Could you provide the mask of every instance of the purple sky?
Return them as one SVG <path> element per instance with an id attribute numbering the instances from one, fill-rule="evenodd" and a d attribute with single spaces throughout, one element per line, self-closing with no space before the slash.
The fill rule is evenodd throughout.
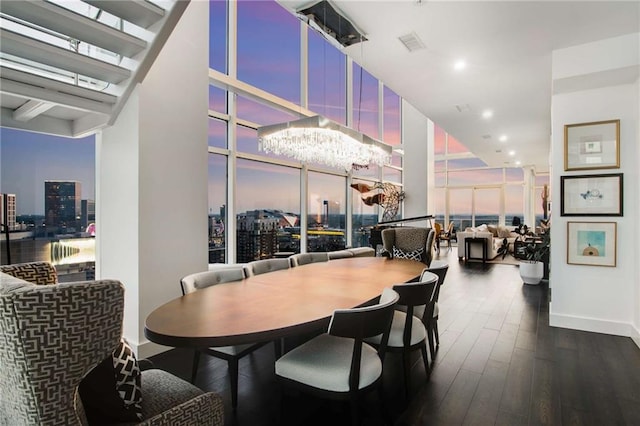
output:
<path id="1" fill-rule="evenodd" d="M 73 180 L 81 182 L 82 194 L 82 199 L 94 199 L 95 177 L 95 136 L 78 139 L 59 137 L 4 128 L 0 128 L 0 192 L 16 194 L 17 214 L 44 214 L 44 180 Z"/>

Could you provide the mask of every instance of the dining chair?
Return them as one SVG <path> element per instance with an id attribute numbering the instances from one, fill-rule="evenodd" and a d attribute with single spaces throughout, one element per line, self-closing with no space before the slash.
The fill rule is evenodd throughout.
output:
<path id="1" fill-rule="evenodd" d="M 235 411 L 237 407 L 238 377 L 238 363 L 239 359 L 263 346 L 269 342 L 261 342 L 257 343 L 229 346 L 202 348 L 195 349 L 192 367 L 191 383 L 195 383 L 201 352 L 220 359 L 226 360 L 228 365 L 231 389 L 232 407 Z M 180 281 L 182 294 L 185 295 L 214 285 L 231 282 L 240 281 L 245 278 L 244 265 L 231 265 L 227 268 L 196 273 L 185 276 Z"/>
<path id="2" fill-rule="evenodd" d="M 247 277 L 249 277 L 278 270 L 281 270 L 290 268 L 290 261 L 286 258 L 272 258 L 268 259 L 257 260 L 250 262 L 245 265 L 245 272 Z"/>
<path id="3" fill-rule="evenodd" d="M 289 256 L 288 260 L 289 259 L 291 267 L 296 267 L 301 266 L 307 264 L 319 262 L 326 262 L 330 259 L 327 252 L 312 252 L 310 253 L 300 253 Z"/>
<path id="4" fill-rule="evenodd" d="M 343 249 L 345 250 L 340 250 L 332 251 L 328 252 L 328 256 L 329 260 L 341 259 L 346 258 L 351 258 L 355 256 L 353 252 L 347 249 Z"/>
<path id="5" fill-rule="evenodd" d="M 441 236 L 443 232 L 442 227 L 439 222 L 435 222 L 433 227 L 434 231 L 434 243 L 435 249 L 439 254 L 440 250 L 440 246 Z"/>
<path id="6" fill-rule="evenodd" d="M 436 352 L 439 345 L 439 332 L 438 330 L 439 308 L 438 302 L 440 290 L 445 281 L 449 265 L 443 261 L 435 260 L 429 267 L 424 269 L 419 280 L 422 282 L 429 272 L 438 276 L 438 283 L 435 291 L 433 315 L 427 322 L 427 330 L 429 341 L 430 351 L 432 360 L 435 358 Z M 418 311 L 418 315 L 420 315 L 421 311 Z"/>
<path id="7" fill-rule="evenodd" d="M 447 241 L 447 249 L 451 251 L 451 241 L 454 237 L 453 233 L 454 223 L 455 222 L 451 221 L 450 222 L 446 230 L 442 230 L 439 234 L 438 241 L 439 239 L 438 246 L 438 253 L 439 251 L 439 243 L 443 241 Z"/>
<path id="8" fill-rule="evenodd" d="M 427 322 L 433 310 L 435 290 L 437 286 L 438 278 L 433 274 L 423 274 L 423 281 L 397 284 L 392 287 L 400 296 L 396 306 L 405 308 L 407 311 L 395 309 L 387 344 L 387 351 L 402 353 L 403 363 L 405 397 L 408 396 L 409 383 L 411 366 L 410 357 L 411 352 L 417 350 L 421 351 L 427 377 L 431 377 L 427 349 Z M 364 340 L 374 346 L 381 344 L 380 336 L 376 336 Z M 415 307 L 423 306 L 423 313 L 421 319 L 414 315 Z"/>
<path id="9" fill-rule="evenodd" d="M 359 420 L 358 399 L 362 394 L 378 387 L 381 381 L 384 356 L 394 307 L 399 297 L 393 289 L 385 288 L 376 305 L 349 309 L 334 310 L 327 332 L 316 337 L 290 351 L 275 362 L 275 372 L 283 391 L 283 399 L 285 390 L 292 389 L 312 394 L 324 398 L 350 401 L 352 425 L 357 425 Z M 363 339 L 380 335 L 378 350 L 363 342 Z M 285 407 L 283 401 L 281 409 Z"/>

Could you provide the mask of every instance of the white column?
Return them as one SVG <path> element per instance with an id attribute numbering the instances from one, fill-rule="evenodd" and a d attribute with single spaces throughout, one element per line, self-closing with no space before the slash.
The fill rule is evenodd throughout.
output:
<path id="1" fill-rule="evenodd" d="M 164 349 L 148 342 L 143 333 L 146 316 L 155 308 L 180 295 L 179 280 L 183 275 L 207 269 L 207 193 L 208 171 L 207 150 L 208 72 L 208 2 L 191 2 L 144 80 L 136 89 L 114 125 L 104 130 L 97 144 L 98 170 L 97 188 L 98 258 L 98 275 L 102 278 L 120 279 L 126 287 L 124 335 L 142 358 Z"/>

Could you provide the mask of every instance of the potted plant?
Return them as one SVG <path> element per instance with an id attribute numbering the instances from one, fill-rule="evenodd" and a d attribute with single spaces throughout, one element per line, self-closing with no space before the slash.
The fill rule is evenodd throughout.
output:
<path id="1" fill-rule="evenodd" d="M 524 250 L 525 259 L 522 260 L 520 264 L 520 276 L 525 284 L 537 285 L 542 279 L 544 275 L 544 264 L 543 260 L 548 256 L 550 247 L 550 231 L 548 228 L 540 240 L 534 240 L 526 243 Z"/>

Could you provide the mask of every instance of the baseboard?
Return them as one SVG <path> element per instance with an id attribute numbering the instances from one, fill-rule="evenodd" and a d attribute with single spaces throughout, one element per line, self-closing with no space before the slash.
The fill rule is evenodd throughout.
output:
<path id="1" fill-rule="evenodd" d="M 549 313 L 549 325 L 552 326 L 599 333 L 629 337 L 631 337 L 637 344 L 640 339 L 640 334 L 636 328 L 630 323 L 603 320 L 591 318 L 557 314 Z"/>

